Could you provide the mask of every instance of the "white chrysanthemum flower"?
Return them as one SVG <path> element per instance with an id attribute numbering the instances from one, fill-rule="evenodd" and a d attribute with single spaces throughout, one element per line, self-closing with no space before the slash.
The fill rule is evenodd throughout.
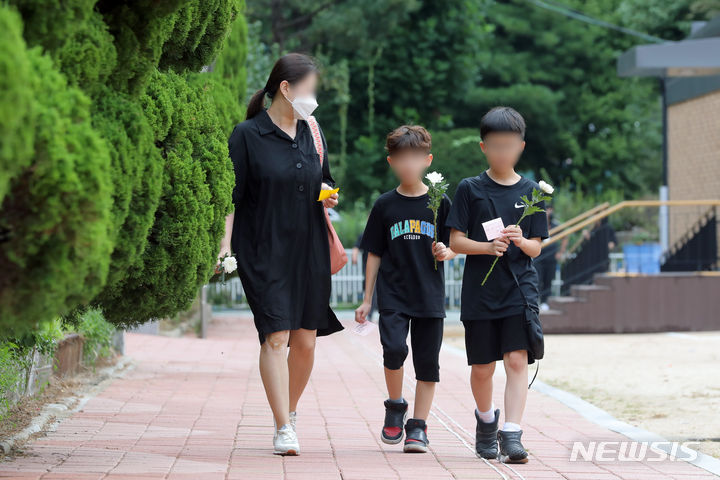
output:
<path id="1" fill-rule="evenodd" d="M 427 174 L 426 177 L 430 182 L 430 183 L 434 185 L 440 183 L 444 180 L 443 175 L 438 172 L 434 171 Z"/>
<path id="2" fill-rule="evenodd" d="M 232 256 L 229 256 L 223 260 L 222 265 L 223 263 L 223 268 L 225 273 L 230 273 L 234 272 L 237 268 L 237 262 L 236 258 Z"/>
<path id="3" fill-rule="evenodd" d="M 546 194 L 551 194 L 554 192 L 554 188 L 549 184 L 546 182 L 542 180 L 539 181 L 539 186 L 543 192 L 548 193 Z"/>

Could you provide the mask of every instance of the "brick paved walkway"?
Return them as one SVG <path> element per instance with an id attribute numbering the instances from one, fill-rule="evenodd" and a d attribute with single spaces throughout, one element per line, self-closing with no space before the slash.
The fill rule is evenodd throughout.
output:
<path id="1" fill-rule="evenodd" d="M 257 368 L 258 339 L 250 318 L 218 314 L 209 330 L 209 339 L 171 338 L 139 334 L 126 334 L 126 354 L 134 358 L 135 367 L 87 402 L 83 409 L 61 423 L 56 430 L 27 446 L 26 455 L 0 464 L 1 478 L 58 480 L 113 479 L 306 479 L 319 480 L 342 479 L 583 479 L 594 480 L 627 479 L 640 480 L 671 479 L 686 480 L 718 478 L 704 470 L 681 461 L 611 462 L 569 461 L 571 441 L 615 441 L 628 439 L 590 422 L 556 400 L 531 390 L 523 427 L 525 444 L 531 454 L 529 464 L 508 466 L 475 458 L 472 452 L 474 426 L 473 405 L 468 383 L 469 367 L 457 352 L 442 350 L 441 381 L 429 425 L 431 451 L 426 454 L 403 454 L 400 446 L 386 446 L 379 441 L 385 393 L 377 333 L 361 338 L 348 330 L 318 340 L 316 367 L 299 409 L 298 427 L 302 456 L 281 458 L 271 454 L 272 421 Z M 495 404 L 502 405 L 502 375 L 496 375 Z M 406 371 L 409 379 L 413 378 L 411 365 Z"/>

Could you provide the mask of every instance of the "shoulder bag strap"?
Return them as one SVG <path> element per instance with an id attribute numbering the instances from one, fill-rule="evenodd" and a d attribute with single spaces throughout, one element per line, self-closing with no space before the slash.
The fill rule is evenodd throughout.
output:
<path id="1" fill-rule="evenodd" d="M 520 286 L 519 281 L 515 273 L 510 266 L 505 260 L 505 258 L 500 258 L 499 263 L 504 264 L 511 274 L 515 282 L 517 287 L 520 291 L 527 308 L 532 308 L 529 303 L 521 287 Z M 527 389 L 529 389 L 536 378 L 539 370 L 539 360 L 536 360 L 536 371 Z M 491 209 L 493 211 L 493 215 L 498 216 L 492 199 L 489 194 L 487 197 L 490 203 Z"/>
<path id="2" fill-rule="evenodd" d="M 307 122 L 310 128 L 313 138 L 315 147 L 317 152 L 319 156 L 321 165 L 322 165 L 324 158 L 324 150 L 321 136 L 318 123 L 314 116 L 309 116 Z"/>

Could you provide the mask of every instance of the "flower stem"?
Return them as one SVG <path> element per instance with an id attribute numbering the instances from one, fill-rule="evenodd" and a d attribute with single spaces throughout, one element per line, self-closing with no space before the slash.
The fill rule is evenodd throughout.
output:
<path id="1" fill-rule="evenodd" d="M 434 225 L 434 235 L 435 245 L 437 245 L 437 210 L 433 209 L 434 219 L 433 223 Z M 435 268 L 436 271 L 437 269 L 437 258 L 433 253 Z"/>
<path id="2" fill-rule="evenodd" d="M 495 266 L 495 265 L 499 259 L 499 257 L 496 257 L 489 270 L 481 283 L 481 286 L 484 286 L 490 274 L 493 270 Z"/>
<path id="3" fill-rule="evenodd" d="M 500 257 L 496 257 L 492 264 L 490 269 L 489 270 L 481 283 L 481 286 L 484 286 L 490 274 L 493 270 L 495 266 Z M 521 221 L 526 217 L 526 215 L 527 207 L 524 212 L 518 221 L 514 226 L 518 226 Z"/>

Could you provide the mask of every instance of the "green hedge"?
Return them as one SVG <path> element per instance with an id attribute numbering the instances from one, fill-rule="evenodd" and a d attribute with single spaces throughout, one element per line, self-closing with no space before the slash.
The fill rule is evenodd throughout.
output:
<path id="1" fill-rule="evenodd" d="M 167 316 L 189 307 L 200 286 L 207 282 L 214 265 L 220 241 L 224 232 L 224 218 L 229 213 L 234 176 L 227 150 L 227 138 L 212 101 L 204 90 L 193 88 L 180 75 L 156 73 L 151 79 L 144 101 L 147 111 L 152 113 L 150 122 L 155 134 L 155 142 L 161 145 L 165 163 L 162 196 L 140 268 L 131 268 L 112 301 L 104 307 L 108 320 L 118 323 L 131 324 L 153 317 Z"/>
<path id="2" fill-rule="evenodd" d="M 112 247 L 110 239 L 111 198 L 110 159 L 107 144 L 91 125 L 90 100 L 81 91 L 68 85 L 63 75 L 53 68 L 51 60 L 36 48 L 26 51 L 33 74 L 28 86 L 34 97 L 34 152 L 31 165 L 15 177 L 0 209 L 0 228 L 8 232 L 0 250 L 0 322 L 19 331 L 33 329 L 39 321 L 64 313 L 77 304 L 91 300 L 106 280 Z"/>
<path id="3" fill-rule="evenodd" d="M 25 43 L 22 37 L 22 24 L 18 15 L 6 8 L 0 8 L 0 68 L 0 140 L 0 200 L 0 205 L 10 186 L 10 181 L 30 163 L 33 152 L 32 146 L 34 135 L 33 99 L 32 90 L 27 88 L 32 74 L 30 61 L 27 54 Z M 0 229 L 0 238 L 4 234 Z"/>
<path id="4" fill-rule="evenodd" d="M 91 306 L 98 307 L 118 326 L 134 325 L 155 317 L 173 314 L 187 307 L 212 270 L 230 203 L 234 176 L 227 150 L 227 135 L 243 115 L 244 67 L 231 64 L 237 58 L 244 59 L 247 29 L 242 14 L 243 2 L 235 0 L 100 2 L 85 0 L 18 0 L 0 5 L 0 272 L 0 336 L 18 336 L 35 329 L 40 322 L 62 314 L 71 319 Z M 233 30 L 218 73 L 199 73 L 201 67 L 213 63 Z"/>

